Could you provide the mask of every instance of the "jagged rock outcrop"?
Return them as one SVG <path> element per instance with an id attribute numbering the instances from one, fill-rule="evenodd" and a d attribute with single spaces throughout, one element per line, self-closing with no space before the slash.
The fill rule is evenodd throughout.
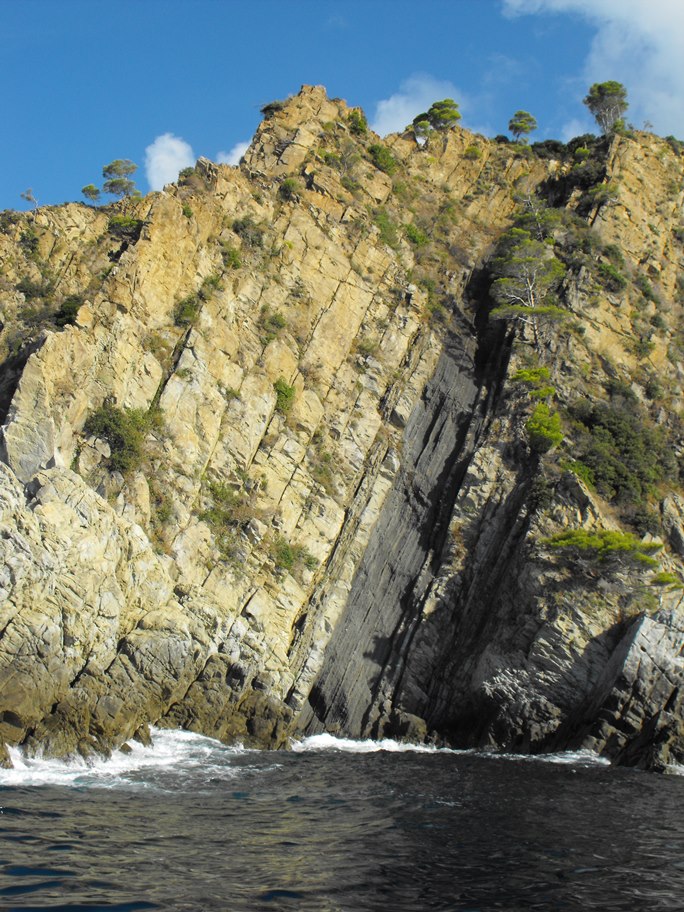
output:
<path id="1" fill-rule="evenodd" d="M 263 746 L 282 746 L 295 733 L 326 730 L 357 736 L 432 737 L 454 744 L 536 750 L 589 746 L 622 762 L 658 769 L 684 758 L 681 574 L 682 512 L 678 478 L 645 483 L 638 510 L 660 510 L 658 567 L 553 550 L 553 534 L 569 529 L 626 529 L 646 520 L 580 462 L 590 433 L 575 405 L 631 395 L 649 439 L 681 452 L 678 271 L 681 267 L 681 158 L 665 142 L 645 135 L 616 138 L 605 150 L 605 177 L 587 193 L 576 165 L 451 129 L 420 147 L 410 134 L 386 138 L 391 167 L 373 151 L 380 139 L 353 127 L 346 104 L 306 86 L 296 98 L 271 106 L 238 170 L 202 161 L 174 187 L 102 210 L 74 204 L 5 218 L 1 234 L 0 345 L 1 469 L 0 741 L 54 754 L 111 750 L 154 725 L 179 726 Z M 568 316 L 559 327 L 489 319 L 489 269 L 499 239 L 526 200 L 546 196 L 564 216 L 548 235 L 568 267 L 559 296 Z M 566 410 L 564 444 L 543 452 L 531 446 L 526 422 L 541 398 Z M 554 388 L 528 388 L 517 378 L 541 365 Z"/>

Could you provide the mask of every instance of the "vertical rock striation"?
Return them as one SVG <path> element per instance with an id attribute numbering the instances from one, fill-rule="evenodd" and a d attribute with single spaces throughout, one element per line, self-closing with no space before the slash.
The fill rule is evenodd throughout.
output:
<path id="1" fill-rule="evenodd" d="M 500 145 L 456 128 L 434 134 L 422 148 L 410 133 L 386 138 L 382 160 L 372 150 L 380 141 L 319 87 L 304 87 L 296 97 L 270 106 L 239 169 L 202 161 L 174 187 L 99 210 L 72 204 L 27 215 L 4 214 L 0 236 L 0 476 L 0 741 L 57 755 L 111 751 L 133 737 L 146 740 L 148 724 L 183 727 L 260 746 L 284 747 L 292 736 L 324 730 L 357 737 L 391 736 L 520 750 L 588 746 L 622 762 L 658 769 L 684 758 L 681 583 L 684 512 L 674 463 L 683 454 L 680 317 L 682 164 L 675 148 L 644 134 L 596 145 L 598 184 L 589 189 L 571 148 L 557 160 Z M 496 319 L 488 291 L 515 220 L 542 233 L 566 269 L 557 297 L 565 319 L 557 325 Z M 591 421 L 608 414 L 617 435 L 628 414 L 632 438 L 672 452 L 658 479 L 629 464 L 633 503 L 591 466 Z M 556 548 L 553 537 L 564 531 L 645 534 L 659 565 Z M 562 415 L 564 442 L 536 450 L 527 426 L 538 405 Z"/>

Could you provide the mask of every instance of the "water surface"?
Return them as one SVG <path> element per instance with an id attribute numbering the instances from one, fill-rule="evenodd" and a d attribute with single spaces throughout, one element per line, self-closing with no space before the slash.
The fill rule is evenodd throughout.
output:
<path id="1" fill-rule="evenodd" d="M 239 751 L 186 732 L 157 732 L 152 750 L 136 745 L 133 752 L 89 767 L 17 759 L 17 770 L 0 772 L 0 908 L 4 910 L 123 910 L 152 909 L 203 912 L 418 910 L 545 912 L 632 911 L 684 910 L 684 779 L 613 768 L 584 755 L 561 755 L 545 760 L 419 749 L 408 750 L 393 743 L 340 742 L 325 736 L 309 739 L 292 752 Z"/>

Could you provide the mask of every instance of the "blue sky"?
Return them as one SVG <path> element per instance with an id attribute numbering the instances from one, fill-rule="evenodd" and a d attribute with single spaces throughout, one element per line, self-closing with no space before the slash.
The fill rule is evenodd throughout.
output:
<path id="1" fill-rule="evenodd" d="M 595 127 L 581 102 L 591 82 L 614 78 L 626 84 L 632 104 L 628 116 L 637 127 L 650 120 L 658 133 L 684 136 L 684 3 L 677 0 L 261 0 L 50 0 L 0 0 L 0 49 L 5 86 L 3 111 L 4 141 L 0 145 L 0 208 L 26 208 L 19 194 L 30 186 L 41 205 L 80 199 L 82 185 L 101 182 L 101 166 L 118 157 L 138 163 L 137 184 L 145 192 L 199 156 L 229 161 L 252 135 L 260 119 L 259 108 L 268 101 L 295 93 L 303 83 L 324 84 L 330 93 L 362 107 L 380 132 L 401 128 L 430 102 L 449 95 L 459 100 L 465 126 L 492 136 L 505 131 L 512 113 L 521 107 L 535 114 L 540 128 L 532 139 L 571 137 Z"/>

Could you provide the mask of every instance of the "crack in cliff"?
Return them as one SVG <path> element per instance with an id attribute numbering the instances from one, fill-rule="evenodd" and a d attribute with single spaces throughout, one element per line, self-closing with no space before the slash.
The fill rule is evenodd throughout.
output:
<path id="1" fill-rule="evenodd" d="M 494 403 L 495 377 L 507 368 L 507 336 L 501 330 L 492 337 L 480 333 L 476 350 L 452 331 L 446 338 L 443 353 L 422 402 L 406 427 L 403 467 L 373 533 L 350 594 L 345 615 L 332 635 L 321 671 L 302 714 L 301 723 L 308 732 L 331 726 L 351 735 L 377 734 L 381 713 L 379 706 L 389 700 L 399 681 L 423 608 L 423 602 L 439 567 L 453 505 L 487 419 L 487 407 Z M 482 415 L 477 415 L 477 404 L 483 401 Z M 481 348 L 486 345 L 489 353 L 483 358 Z M 374 644 L 363 652 L 363 643 Z M 486 384 L 488 388 L 486 398 L 481 394 Z"/>

